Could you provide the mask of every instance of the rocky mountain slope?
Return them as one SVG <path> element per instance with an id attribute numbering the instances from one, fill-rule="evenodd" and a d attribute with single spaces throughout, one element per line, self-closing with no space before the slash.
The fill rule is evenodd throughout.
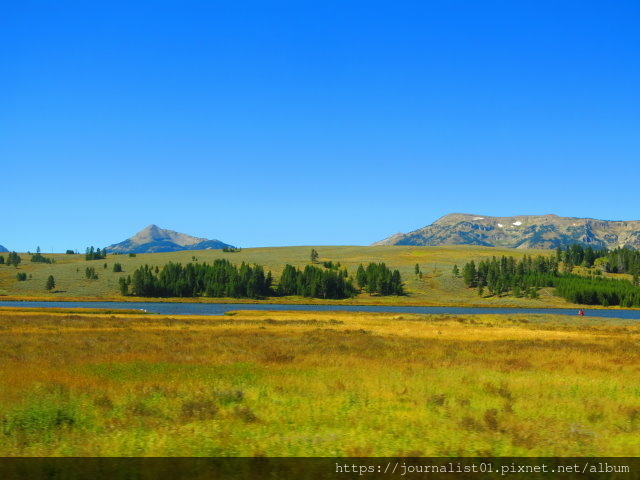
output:
<path id="1" fill-rule="evenodd" d="M 0 252 L 8 252 L 8 250 L 4 247 L 1 245 L 0 246 Z"/>
<path id="2" fill-rule="evenodd" d="M 185 250 L 195 250 L 220 249 L 232 246 L 217 240 L 212 240 L 190 236 L 185 234 L 169 230 L 162 229 L 155 225 L 150 225 L 144 229 L 125 241 L 110 246 L 106 248 L 109 253 L 144 253 L 167 252 Z"/>
<path id="3" fill-rule="evenodd" d="M 372 245 L 423 245 L 427 246 L 446 245 L 474 245 L 519 248 L 553 248 L 575 244 L 579 244 L 596 248 L 612 248 L 621 247 L 640 248 L 640 221 L 610 221 L 585 218 L 561 217 L 554 215 L 499 217 L 455 213 L 443 216 L 432 224 L 407 234 L 399 233 Z"/>

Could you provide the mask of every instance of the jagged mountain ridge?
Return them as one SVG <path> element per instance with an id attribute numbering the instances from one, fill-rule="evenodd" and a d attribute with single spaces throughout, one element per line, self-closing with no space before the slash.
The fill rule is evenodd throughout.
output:
<path id="1" fill-rule="evenodd" d="M 168 252 L 186 250 L 196 250 L 221 249 L 232 246 L 218 240 L 212 240 L 196 237 L 170 230 L 163 229 L 155 225 L 150 225 L 139 232 L 132 237 L 119 243 L 106 247 L 106 250 L 110 253 L 147 253 Z"/>
<path id="2" fill-rule="evenodd" d="M 449 245 L 472 245 L 517 248 L 535 248 L 548 249 L 576 244 L 601 248 L 626 247 L 640 249 L 640 221 L 612 221 L 587 218 L 561 217 L 552 214 L 546 215 L 526 215 L 507 217 L 495 217 L 479 215 L 454 213 L 443 216 L 432 224 L 407 234 L 399 233 L 373 244 L 374 245 L 422 245 L 426 246 Z"/>

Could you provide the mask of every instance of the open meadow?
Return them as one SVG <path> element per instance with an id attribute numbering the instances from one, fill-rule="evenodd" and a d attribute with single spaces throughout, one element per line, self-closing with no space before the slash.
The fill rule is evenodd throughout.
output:
<path id="1" fill-rule="evenodd" d="M 477 261 L 505 255 L 520 258 L 525 255 L 555 255 L 551 250 L 504 249 L 488 247 L 460 246 L 433 247 L 395 246 L 370 247 L 346 246 L 320 247 L 280 247 L 245 249 L 237 253 L 226 253 L 219 250 L 209 250 L 143 254 L 132 257 L 125 255 L 110 255 L 104 260 L 85 261 L 85 255 L 44 255 L 56 259 L 54 264 L 30 263 L 28 254 L 21 254 L 23 261 L 19 267 L 0 265 L 0 299 L 79 299 L 140 300 L 140 297 L 121 297 L 118 286 L 118 278 L 132 274 L 135 269 L 145 264 L 161 267 L 170 262 L 190 263 L 195 261 L 212 263 L 214 259 L 225 258 L 238 265 L 242 262 L 261 265 L 272 272 L 277 282 L 285 265 L 289 264 L 302 268 L 310 263 L 310 250 L 314 248 L 319 252 L 319 262 L 327 261 L 338 262 L 354 276 L 359 263 L 385 262 L 389 268 L 400 270 L 407 295 L 383 297 L 364 293 L 347 300 L 327 300 L 296 297 L 271 297 L 263 301 L 274 303 L 386 304 L 409 305 L 449 305 L 527 307 L 569 307 L 573 305 L 560 298 L 553 296 L 551 288 L 541 288 L 539 299 L 517 298 L 512 296 L 496 297 L 480 297 L 476 290 L 466 288 L 462 278 L 452 276 L 452 270 L 456 263 L 460 269 L 469 260 Z M 256 300 L 201 298 L 194 299 L 173 299 L 178 301 L 251 302 Z M 57 286 L 50 292 L 44 288 L 49 274 L 54 276 Z M 86 267 L 94 267 L 99 279 L 87 279 L 85 273 Z M 114 263 L 122 264 L 123 273 L 112 272 Z M 26 273 L 28 280 L 19 282 L 16 277 L 17 273 Z M 420 266 L 422 277 L 415 275 L 415 264 Z"/>
<path id="2" fill-rule="evenodd" d="M 71 311 L 46 312 L 3 309 L 0 316 L 0 456 L 592 456 L 638 456 L 640 428 L 640 329 L 638 322 L 541 315 L 403 315 L 326 312 L 239 312 L 219 317 L 175 317 Z"/>

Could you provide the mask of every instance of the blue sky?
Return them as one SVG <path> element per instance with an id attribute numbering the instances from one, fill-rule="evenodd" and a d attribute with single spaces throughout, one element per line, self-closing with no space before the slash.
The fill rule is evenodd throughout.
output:
<path id="1" fill-rule="evenodd" d="M 637 190 L 640 153 L 640 39 L 638 2 L 540 1 L 427 2 L 323 1 L 214 2 L 210 1 L 4 2 L 0 8 L 0 243 L 10 249 L 56 251 L 106 245 L 123 240 L 149 224 L 243 246 L 368 244 L 397 232 L 417 229 L 452 211 L 489 215 L 546 214 L 613 219 L 640 219 Z"/>

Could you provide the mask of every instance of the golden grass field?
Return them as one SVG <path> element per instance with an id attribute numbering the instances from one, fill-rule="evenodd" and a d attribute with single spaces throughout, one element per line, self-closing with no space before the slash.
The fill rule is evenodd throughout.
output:
<path id="1" fill-rule="evenodd" d="M 640 456 L 640 327 L 633 321 L 538 315 L 404 315 L 325 312 L 240 312 L 220 317 L 175 317 L 71 311 L 20 311 L 0 310 L 0 456 L 592 456 Z"/>
<path id="2" fill-rule="evenodd" d="M 132 257 L 125 255 L 109 255 L 106 260 L 86 261 L 84 255 L 44 255 L 56 259 L 56 264 L 30 263 L 28 254 L 22 254 L 23 262 L 18 268 L 0 265 L 0 299 L 34 299 L 39 298 L 65 300 L 77 299 L 126 300 L 140 301 L 140 297 L 123 297 L 119 295 L 118 278 L 131 274 L 139 266 L 146 264 L 161 267 L 171 261 L 185 263 L 192 262 L 194 257 L 200 262 L 211 262 L 217 258 L 225 258 L 236 264 L 243 262 L 259 264 L 272 271 L 276 280 L 287 263 L 300 267 L 310 263 L 310 250 L 314 248 L 320 253 L 319 261 L 340 262 L 353 276 L 359 263 L 384 262 L 391 268 L 400 270 L 407 294 L 403 296 L 384 297 L 361 294 L 350 300 L 326 300 L 295 297 L 273 297 L 262 302 L 281 303 L 382 304 L 413 305 L 455 305 L 521 307 L 562 307 L 573 306 L 562 299 L 553 296 L 551 289 L 540 289 L 540 300 L 510 297 L 480 297 L 475 290 L 465 288 L 463 280 L 452 276 L 454 263 L 460 268 L 471 259 L 477 261 L 495 256 L 554 255 L 550 250 L 528 250 L 465 246 L 425 247 L 401 246 L 364 247 L 348 246 L 318 247 L 284 247 L 244 249 L 239 253 L 225 253 L 219 250 L 142 254 Z M 194 299 L 176 299 L 180 301 L 230 302 L 240 303 L 254 300 L 198 298 Z M 46 278 L 52 274 L 57 282 L 55 292 L 48 292 L 45 288 Z M 99 276 L 97 280 L 85 279 L 85 269 L 89 266 L 95 268 Z M 15 275 L 22 271 L 33 278 L 19 283 Z M 124 273 L 114 273 L 112 265 L 117 262 L 122 264 Z M 423 275 L 420 279 L 414 273 L 415 264 L 419 264 Z"/>

